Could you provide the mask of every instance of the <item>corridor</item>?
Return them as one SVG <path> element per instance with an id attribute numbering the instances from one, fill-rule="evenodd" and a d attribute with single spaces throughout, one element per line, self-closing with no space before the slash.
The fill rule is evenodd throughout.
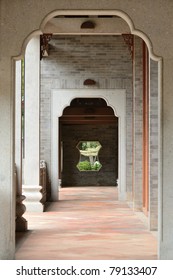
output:
<path id="1" fill-rule="evenodd" d="M 52 203 L 47 206 L 46 212 L 40 213 L 27 213 L 23 216 L 28 220 L 28 231 L 25 233 L 16 233 L 16 259 L 19 260 L 77 260 L 111 260 L 115 259 L 124 260 L 132 259 L 141 260 L 150 260 L 157 259 L 157 241 L 156 234 L 149 231 L 142 213 L 134 213 L 125 202 L 121 202 L 117 200 L 117 191 L 116 187 L 70 187 L 60 189 L 60 201 Z"/>

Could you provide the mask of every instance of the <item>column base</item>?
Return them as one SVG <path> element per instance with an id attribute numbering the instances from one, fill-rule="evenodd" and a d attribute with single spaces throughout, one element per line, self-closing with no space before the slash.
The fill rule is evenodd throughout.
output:
<path id="1" fill-rule="evenodd" d="M 27 231 L 27 223 L 26 219 L 21 216 L 25 213 L 26 209 L 25 205 L 23 204 L 23 200 L 25 200 L 25 196 L 23 195 L 17 195 L 16 200 L 16 231 L 19 232 Z"/>
<path id="2" fill-rule="evenodd" d="M 26 212 L 44 212 L 44 205 L 42 203 L 38 202 L 37 203 L 35 202 L 36 203 L 30 202 L 32 203 L 27 202 L 26 205 Z"/>
<path id="3" fill-rule="evenodd" d="M 16 232 L 23 232 L 27 231 L 28 227 L 28 224 L 26 219 L 22 217 L 19 218 L 18 216 L 16 219 Z"/>
<path id="4" fill-rule="evenodd" d="M 42 190 L 42 186 L 34 185 L 23 185 L 23 194 L 24 194 L 26 198 L 25 200 L 26 212 L 43 212 L 44 210 L 44 205 L 41 201 L 43 197 L 41 192 Z"/>

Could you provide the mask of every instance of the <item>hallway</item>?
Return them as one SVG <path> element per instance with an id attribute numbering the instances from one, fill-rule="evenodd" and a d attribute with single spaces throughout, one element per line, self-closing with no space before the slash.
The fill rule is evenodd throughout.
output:
<path id="1" fill-rule="evenodd" d="M 122 259 L 150 260 L 157 259 L 157 246 L 156 233 L 149 232 L 142 214 L 134 213 L 125 202 L 121 202 L 117 200 L 117 189 L 114 187 L 73 187 L 69 188 L 62 188 L 60 192 L 60 201 L 52 203 L 47 206 L 46 212 L 40 213 L 26 213 L 24 217 L 27 219 L 29 230 L 25 233 L 16 233 L 16 260 L 30 260 L 34 259 L 41 260 L 94 260 L 111 260 L 115 259 L 124 260 Z"/>

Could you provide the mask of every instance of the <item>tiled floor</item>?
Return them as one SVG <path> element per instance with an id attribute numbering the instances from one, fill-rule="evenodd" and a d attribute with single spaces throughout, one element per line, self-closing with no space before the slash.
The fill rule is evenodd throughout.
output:
<path id="1" fill-rule="evenodd" d="M 145 259 L 157 259 L 157 242 L 156 235 L 148 231 L 146 224 L 142 220 L 139 215 L 135 214 L 129 206 L 124 202 L 117 201 L 117 189 L 114 187 L 73 187 L 71 188 L 62 188 L 60 194 L 60 201 L 52 203 L 47 207 L 47 211 L 43 213 L 31 213 L 24 216 L 28 221 L 29 230 L 25 234 L 17 233 L 16 252 L 16 260 L 30 259 L 65 260 L 93 260 L 134 259 L 138 260 Z"/>

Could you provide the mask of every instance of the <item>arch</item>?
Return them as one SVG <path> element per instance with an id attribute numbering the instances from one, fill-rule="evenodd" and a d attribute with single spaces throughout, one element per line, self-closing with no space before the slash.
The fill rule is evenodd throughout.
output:
<path id="1" fill-rule="evenodd" d="M 104 95 L 101 95 L 95 94 L 97 90 L 93 89 L 94 90 L 88 89 L 86 91 L 86 95 L 83 96 L 83 93 L 76 93 L 76 98 L 101 98 L 106 102 L 107 106 L 111 107 L 113 110 L 114 114 L 116 117 L 120 117 L 121 114 L 119 109 L 117 105 L 116 108 L 114 103 L 111 103 L 111 97 L 110 99 L 103 94 Z M 61 117 L 63 114 L 63 112 L 66 107 L 70 106 L 71 103 L 74 99 L 73 95 L 71 96 L 70 96 L 66 103 L 64 103 L 61 101 L 59 102 L 62 102 L 61 105 L 63 107 L 59 108 L 58 107 L 57 113 L 58 115 L 56 116 Z M 64 90 L 60 90 L 61 92 L 68 91 L 68 92 L 71 90 L 66 90 L 62 89 Z M 80 90 L 80 91 L 84 92 L 85 91 L 84 89 Z M 53 93 L 57 91 L 58 90 L 53 90 Z M 63 99 L 64 95 L 61 99 Z M 92 94 L 93 92 L 94 94 L 94 95 Z M 77 91 L 79 90 L 74 90 Z M 100 92 L 101 94 L 101 91 Z"/>
<path id="2" fill-rule="evenodd" d="M 120 16 L 129 26 L 132 34 L 136 35 L 143 39 L 145 42 L 148 48 L 150 55 L 150 57 L 154 60 L 159 62 L 159 101 L 160 99 L 159 106 L 159 114 L 160 116 L 159 121 L 160 125 L 159 130 L 160 135 L 162 135 L 162 129 L 161 125 L 162 121 L 162 106 L 161 108 L 162 101 L 161 103 L 162 97 L 162 69 L 163 65 L 161 57 L 156 55 L 151 41 L 149 37 L 149 36 L 140 30 L 136 29 L 134 24 L 132 20 L 129 16 L 129 15 L 124 12 L 120 10 L 104 10 L 100 11 L 94 10 L 90 10 L 86 11 L 82 10 L 68 10 L 64 11 L 55 10 L 45 16 L 40 25 L 40 28 L 32 32 L 25 38 L 21 47 L 21 53 L 17 56 L 16 56 L 12 58 L 16 60 L 22 58 L 25 52 L 26 47 L 31 38 L 34 36 L 42 34 L 44 30 L 44 26 L 48 21 L 51 18 L 55 15 L 65 15 L 63 14 L 69 15 L 67 14 L 72 15 L 81 13 L 89 15 L 99 14 L 116 15 Z M 160 159 L 162 156 L 162 148 L 161 150 L 162 144 L 161 137 L 159 137 Z M 159 173 L 160 179 L 159 177 L 160 185 L 162 180 L 161 164 L 161 160 L 160 163 L 160 169 Z M 161 202 L 162 204 L 162 199 L 160 199 L 160 203 L 159 208 L 161 209 L 162 207 Z M 160 196 L 162 196 L 162 193 L 160 189 Z"/>
<path id="3" fill-rule="evenodd" d="M 160 124 L 159 131 L 161 136 L 162 129 L 161 125 L 162 113 L 161 103 L 162 97 L 162 82 L 161 84 L 162 78 L 161 80 L 162 74 L 162 58 L 154 53 L 154 49 L 151 41 L 148 35 L 146 34 L 142 31 L 136 28 L 131 17 L 128 14 L 121 10 L 116 9 L 112 10 L 98 10 L 94 9 L 96 10 L 55 10 L 47 14 L 43 19 L 40 24 L 39 29 L 37 29 L 30 33 L 24 40 L 23 45 L 22 43 L 21 53 L 19 56 L 14 58 L 15 59 L 20 59 L 21 57 L 25 52 L 26 47 L 30 39 L 34 36 L 39 35 L 44 33 L 44 28 L 48 21 L 54 17 L 57 16 L 62 16 L 66 15 L 75 16 L 81 15 L 98 16 L 100 15 L 117 16 L 124 20 L 130 28 L 131 34 L 138 36 L 143 39 L 147 46 L 149 51 L 150 56 L 153 60 L 158 61 L 160 79 L 159 80 L 159 103 L 160 118 L 159 120 Z M 162 156 L 162 141 L 160 136 L 159 138 L 160 154 L 160 159 Z M 159 171 L 160 176 L 159 181 L 162 182 L 162 174 L 161 170 L 162 168 L 160 163 L 160 173 Z M 118 116 L 118 114 L 115 109 L 113 107 L 115 115 Z M 110 33 L 113 34 L 115 33 Z"/>
<path id="4" fill-rule="evenodd" d="M 26 47 L 30 39 L 34 36 L 36 36 L 44 33 L 44 28 L 47 22 L 52 18 L 56 16 L 61 16 L 68 15 L 72 16 L 83 15 L 89 15 L 94 16 L 104 15 L 113 16 L 117 16 L 121 18 L 126 22 L 130 29 L 131 33 L 132 34 L 138 36 L 143 39 L 147 46 L 149 51 L 150 56 L 153 60 L 158 61 L 159 75 L 159 85 L 158 89 L 159 95 L 159 116 L 160 114 L 159 123 L 159 146 L 160 150 L 159 157 L 159 180 L 160 184 L 159 185 L 159 189 L 161 189 L 162 177 L 162 168 L 161 164 L 162 152 L 162 137 L 161 139 L 162 129 L 161 125 L 162 123 L 162 105 L 161 107 L 162 101 L 162 70 L 163 66 L 162 57 L 159 56 L 155 54 L 154 49 L 154 48 L 150 39 L 149 36 L 142 31 L 136 28 L 131 17 L 128 14 L 121 10 L 116 9 L 112 10 L 98 10 L 94 9 L 96 10 L 55 10 L 51 12 L 46 15 L 45 16 L 41 22 L 39 28 L 30 33 L 24 40 L 21 49 L 21 54 L 18 56 L 12 58 L 16 59 L 20 59 L 25 52 Z M 118 116 L 118 112 L 115 112 L 115 115 Z M 160 200 L 160 204 L 161 202 L 163 200 Z M 161 190 L 160 193 L 162 193 Z M 115 33 L 110 33 L 113 34 Z"/>
<path id="5" fill-rule="evenodd" d="M 63 115 L 63 110 L 70 105 L 71 101 L 75 98 L 83 98 L 81 97 L 90 98 L 101 98 L 105 100 L 108 106 L 112 107 L 114 113 L 118 118 L 118 140 L 119 144 L 118 155 L 118 185 L 119 199 L 123 201 L 126 197 L 126 91 L 123 89 L 106 90 L 102 89 L 61 89 L 59 90 L 52 90 L 51 97 L 51 167 L 52 189 L 52 200 L 57 202 L 58 198 L 58 194 L 60 186 L 60 180 L 58 177 L 58 172 L 59 168 L 58 161 L 58 153 L 59 131 L 59 125 L 58 121 L 59 117 Z"/>
<path id="6" fill-rule="evenodd" d="M 40 35 L 44 33 L 44 28 L 48 21 L 54 17 L 57 16 L 71 15 L 70 16 L 84 15 L 99 16 L 97 15 L 117 16 L 121 18 L 126 22 L 130 29 L 131 33 L 132 34 L 138 36 L 143 39 L 146 44 L 149 51 L 150 56 L 154 61 L 158 61 L 159 81 L 158 87 L 159 105 L 159 116 L 160 114 L 159 123 L 159 146 L 160 150 L 159 157 L 159 180 L 160 184 L 159 185 L 159 189 L 161 189 L 162 177 L 162 167 L 161 163 L 162 153 L 162 137 L 161 139 L 162 131 L 162 82 L 163 64 L 162 57 L 161 57 L 156 54 L 155 54 L 153 45 L 148 35 L 142 31 L 136 28 L 131 17 L 126 13 L 124 11 L 117 9 L 113 9 L 115 10 L 55 10 L 47 14 L 43 19 L 40 24 L 39 29 L 37 29 L 30 33 L 24 40 L 21 47 L 21 53 L 17 56 L 12 58 L 16 60 L 17 60 L 22 58 L 25 52 L 26 47 L 28 43 L 33 36 Z M 161 200 L 160 204 L 161 202 L 162 204 L 162 198 Z M 116 112 L 115 115 L 117 116 Z M 160 193 L 162 193 L 161 190 Z"/>
<path id="7" fill-rule="evenodd" d="M 159 56 L 155 54 L 153 46 L 149 36 L 142 31 L 138 29 L 136 29 L 134 24 L 132 20 L 128 14 L 121 10 L 70 10 L 54 10 L 45 16 L 43 20 L 41 21 L 39 29 L 34 30 L 34 31 L 27 35 L 23 42 L 21 46 L 21 52 L 18 56 L 12 57 L 16 60 L 18 60 L 22 58 L 25 52 L 26 47 L 31 38 L 37 35 L 40 35 L 44 33 L 44 28 L 48 21 L 54 17 L 57 16 L 62 16 L 67 15 L 74 16 L 81 15 L 81 14 L 85 16 L 86 15 L 96 16 L 101 15 L 113 16 L 117 16 L 121 18 L 126 22 L 130 29 L 131 33 L 131 34 L 136 35 L 143 39 L 147 46 L 150 54 L 150 56 L 153 60 L 160 61 L 163 59 Z"/>

